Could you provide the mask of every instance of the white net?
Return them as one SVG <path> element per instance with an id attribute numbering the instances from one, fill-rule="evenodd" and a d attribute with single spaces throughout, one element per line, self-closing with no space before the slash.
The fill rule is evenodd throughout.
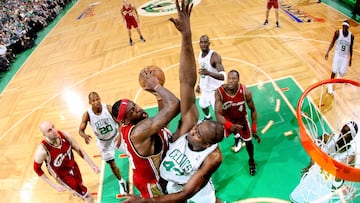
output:
<path id="1" fill-rule="evenodd" d="M 359 137 L 360 117 L 359 105 L 360 97 L 360 86 L 359 82 L 339 79 L 328 80 L 317 83 L 307 89 L 299 101 L 297 112 L 302 144 L 315 163 L 309 169 L 302 177 L 298 186 L 290 196 L 294 202 L 360 202 L 359 194 L 360 183 L 360 135 Z M 328 85 L 332 85 L 334 90 L 332 94 L 328 94 Z"/>

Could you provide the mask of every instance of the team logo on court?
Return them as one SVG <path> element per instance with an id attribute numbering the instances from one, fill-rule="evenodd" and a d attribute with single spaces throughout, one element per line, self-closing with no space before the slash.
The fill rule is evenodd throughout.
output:
<path id="1" fill-rule="evenodd" d="M 306 12 L 297 8 L 290 4 L 285 2 L 282 2 L 280 8 L 293 20 L 298 23 L 318 22 L 325 22 L 325 19 L 313 16 Z"/>
<path id="2" fill-rule="evenodd" d="M 146 3 L 137 8 L 139 15 L 146 16 L 161 16 L 175 13 L 177 12 L 176 8 L 175 1 L 171 0 L 153 0 L 151 1 Z M 194 6 L 198 5 L 201 1 L 202 0 L 190 0 L 190 2 L 194 4 Z"/>
<path id="3" fill-rule="evenodd" d="M 86 17 L 90 16 L 94 16 L 95 15 L 94 8 L 94 7 L 100 3 L 101 2 L 94 2 L 96 3 L 89 4 L 87 8 L 77 17 L 77 20 L 79 20 Z"/>

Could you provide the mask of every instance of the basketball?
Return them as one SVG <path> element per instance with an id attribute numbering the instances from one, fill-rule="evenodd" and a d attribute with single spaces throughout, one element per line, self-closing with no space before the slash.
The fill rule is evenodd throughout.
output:
<path id="1" fill-rule="evenodd" d="M 152 65 L 145 67 L 140 71 L 139 76 L 139 83 L 142 88 L 146 87 L 145 86 L 145 84 L 143 78 L 140 73 L 141 73 L 142 70 L 147 69 L 148 69 L 153 76 L 157 77 L 158 81 L 159 81 L 160 85 L 164 85 L 165 81 L 165 75 L 163 71 L 159 67 Z"/>

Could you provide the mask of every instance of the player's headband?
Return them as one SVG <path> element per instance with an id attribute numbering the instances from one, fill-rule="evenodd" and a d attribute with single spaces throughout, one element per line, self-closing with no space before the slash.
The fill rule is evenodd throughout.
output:
<path id="1" fill-rule="evenodd" d="M 354 138 L 355 137 L 357 133 L 354 126 L 355 124 L 355 122 L 354 121 L 350 121 L 345 124 L 349 127 L 351 134 L 351 136 Z"/>
<path id="2" fill-rule="evenodd" d="M 349 23 L 345 22 L 343 22 L 342 25 L 346 25 L 344 26 L 350 27 Z"/>
<path id="3" fill-rule="evenodd" d="M 125 117 L 126 111 L 128 105 L 128 101 L 130 100 L 126 99 L 122 99 L 119 107 L 117 118 L 118 121 L 121 122 L 123 121 Z"/>

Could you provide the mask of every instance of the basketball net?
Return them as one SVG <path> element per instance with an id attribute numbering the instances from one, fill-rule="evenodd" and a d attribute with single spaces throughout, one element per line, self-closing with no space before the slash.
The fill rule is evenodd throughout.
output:
<path id="1" fill-rule="evenodd" d="M 360 128 L 360 111 L 357 111 L 360 99 L 360 82 L 344 79 L 334 79 L 321 81 L 312 85 L 304 91 L 299 100 L 296 112 L 299 126 L 301 143 L 308 154 L 315 163 L 302 177 L 299 186 L 292 192 L 296 195 L 303 195 L 304 202 L 360 202 L 360 191 L 360 132 L 350 141 L 346 141 L 342 147 L 335 147 L 337 142 L 335 140 L 344 139 L 340 129 L 349 121 L 355 121 Z M 333 85 L 335 91 L 331 95 L 326 91 L 329 84 Z"/>

